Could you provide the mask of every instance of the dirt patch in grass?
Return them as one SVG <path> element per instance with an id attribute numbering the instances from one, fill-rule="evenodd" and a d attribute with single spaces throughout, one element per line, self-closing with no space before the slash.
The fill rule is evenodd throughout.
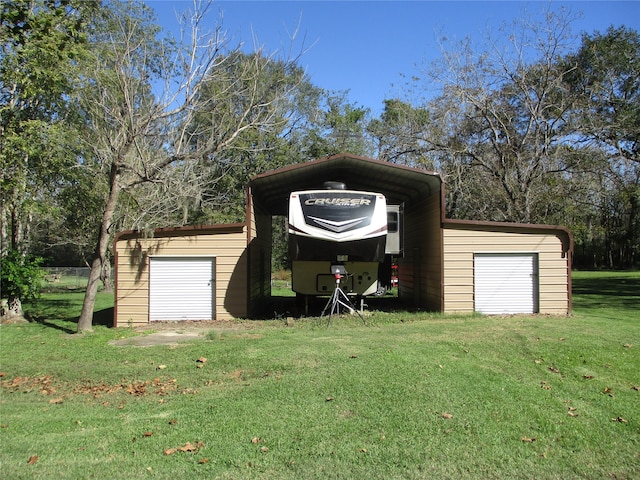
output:
<path id="1" fill-rule="evenodd" d="M 190 320 L 183 320 L 181 321 L 155 321 L 147 324 L 134 327 L 134 330 L 138 332 L 147 332 L 151 331 L 155 332 L 170 331 L 206 332 L 212 330 L 252 330 L 264 326 L 262 321 L 246 321 L 240 320 L 236 321 L 226 320 L 200 320 L 196 321 Z"/>
<path id="2" fill-rule="evenodd" d="M 161 345 L 174 345 L 185 342 L 191 342 L 211 340 L 212 333 L 225 334 L 233 334 L 243 336 L 252 337 L 251 331 L 265 325 L 249 321 L 168 321 L 164 322 L 160 321 L 137 327 L 133 330 L 139 335 L 109 342 L 110 345 L 119 346 L 137 346 L 141 347 Z"/>
<path id="3" fill-rule="evenodd" d="M 163 345 L 174 345 L 182 342 L 202 340 L 206 340 L 205 332 L 167 331 L 152 333 L 144 335 L 139 335 L 123 339 L 110 341 L 109 344 L 115 346 L 136 346 L 141 347 Z"/>

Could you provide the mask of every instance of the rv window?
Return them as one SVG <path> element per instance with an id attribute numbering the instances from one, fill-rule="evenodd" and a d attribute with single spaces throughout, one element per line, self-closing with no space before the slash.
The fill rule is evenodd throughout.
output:
<path id="1" fill-rule="evenodd" d="M 398 231 L 398 212 L 387 212 L 387 229 L 389 233 L 394 233 Z"/>

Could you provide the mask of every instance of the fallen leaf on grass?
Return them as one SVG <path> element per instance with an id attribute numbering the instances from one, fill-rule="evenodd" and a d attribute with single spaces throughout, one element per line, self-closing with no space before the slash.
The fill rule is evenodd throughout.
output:
<path id="1" fill-rule="evenodd" d="M 444 411 L 441 415 L 442 418 L 447 419 L 452 419 L 453 417 L 453 415 L 449 413 L 445 412 Z"/>
<path id="2" fill-rule="evenodd" d="M 183 446 L 165 449 L 164 452 L 165 455 L 171 455 L 179 451 L 182 452 L 196 452 L 200 449 L 204 447 L 204 442 L 197 442 L 195 445 L 190 442 L 186 442 Z"/>
<path id="3" fill-rule="evenodd" d="M 629 422 L 625 419 L 619 416 L 618 417 L 611 419 L 611 421 L 616 422 L 624 423 L 628 423 Z"/>
<path id="4" fill-rule="evenodd" d="M 535 442 L 536 438 L 535 437 L 531 438 L 524 436 L 522 438 L 521 436 L 521 441 L 526 443 L 530 443 Z"/>
<path id="5" fill-rule="evenodd" d="M 257 444 L 261 441 L 260 437 L 254 437 L 253 439 L 252 437 L 251 443 L 256 444 Z"/>
<path id="6" fill-rule="evenodd" d="M 199 448 L 189 442 L 185 443 L 182 447 L 180 447 L 177 449 L 183 452 L 190 452 L 195 451 Z"/>
<path id="7" fill-rule="evenodd" d="M 640 385 L 636 385 L 631 388 L 636 391 L 640 391 Z"/>
<path id="8" fill-rule="evenodd" d="M 260 449 L 261 452 L 264 453 L 268 452 L 269 450 L 269 448 L 265 446 L 262 446 Z"/>
<path id="9" fill-rule="evenodd" d="M 196 447 L 192 444 L 190 442 L 186 442 L 184 446 L 178 447 L 178 450 L 182 452 L 191 452 L 196 450 Z"/>
<path id="10" fill-rule="evenodd" d="M 626 348 L 632 348 L 633 345 L 628 343 L 626 344 L 624 344 L 623 347 Z"/>
<path id="11" fill-rule="evenodd" d="M 334 400 L 334 397 L 328 397 L 324 400 L 327 402 L 330 402 Z"/>
<path id="12" fill-rule="evenodd" d="M 557 367 L 553 366 L 549 366 L 551 367 L 548 367 L 548 370 L 554 373 L 560 373 L 560 371 Z"/>
<path id="13" fill-rule="evenodd" d="M 55 388 L 49 386 L 49 387 L 41 389 L 40 393 L 43 395 L 52 395 L 56 392 Z"/>
<path id="14" fill-rule="evenodd" d="M 583 379 L 592 379 L 595 377 L 592 375 L 583 375 Z"/>
<path id="15" fill-rule="evenodd" d="M 38 456 L 36 455 L 30 456 L 27 463 L 30 465 L 36 464 L 38 461 Z"/>
<path id="16" fill-rule="evenodd" d="M 205 464 L 210 461 L 209 460 L 208 458 L 204 458 L 200 459 L 198 463 L 201 464 Z"/>
<path id="17" fill-rule="evenodd" d="M 150 437 L 154 435 L 154 432 L 144 432 L 142 436 L 145 437 Z"/>
<path id="18" fill-rule="evenodd" d="M 203 364 L 207 362 L 207 358 L 203 357 L 199 357 L 196 361 L 197 363 L 201 363 Z"/>
<path id="19" fill-rule="evenodd" d="M 578 414 L 574 412 L 576 412 L 576 407 L 569 407 L 568 411 L 568 415 L 574 417 L 578 416 Z"/>

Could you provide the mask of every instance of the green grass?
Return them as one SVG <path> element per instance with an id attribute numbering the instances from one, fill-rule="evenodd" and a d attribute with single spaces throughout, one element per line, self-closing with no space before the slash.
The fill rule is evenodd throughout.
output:
<path id="1" fill-rule="evenodd" d="M 0 327 L 0 478 L 292 478 L 404 478 L 507 479 L 640 478 L 640 273 L 576 273 L 574 277 L 574 314 L 571 318 L 547 316 L 452 316 L 399 312 L 372 312 L 365 327 L 359 318 L 334 318 L 329 326 L 321 319 L 296 320 L 289 328 L 282 321 L 236 322 L 229 328 L 210 331 L 207 341 L 171 347 L 114 347 L 108 341 L 137 334 L 133 330 L 97 327 L 92 335 L 71 335 L 82 301 L 71 294 L 48 295 L 28 309 L 40 322 Z M 102 293 L 100 310 L 108 311 L 113 299 Z"/>

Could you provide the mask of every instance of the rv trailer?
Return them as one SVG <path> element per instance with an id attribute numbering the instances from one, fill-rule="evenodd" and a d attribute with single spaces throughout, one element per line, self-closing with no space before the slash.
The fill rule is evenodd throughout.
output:
<path id="1" fill-rule="evenodd" d="M 376 294 L 379 288 L 379 267 L 384 260 L 387 235 L 387 208 L 385 195 L 373 192 L 347 190 L 343 183 L 327 182 L 325 190 L 292 191 L 289 200 L 289 253 L 292 270 L 292 288 L 298 295 L 311 296 L 331 295 L 335 287 L 335 276 L 332 272 L 332 266 L 341 265 L 347 273 L 340 286 L 346 293 L 361 296 Z"/>

